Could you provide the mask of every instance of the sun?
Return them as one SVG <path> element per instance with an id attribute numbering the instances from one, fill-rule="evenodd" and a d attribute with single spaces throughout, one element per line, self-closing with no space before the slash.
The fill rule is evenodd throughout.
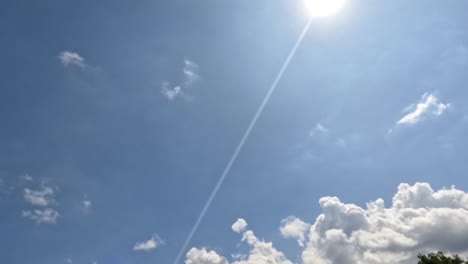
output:
<path id="1" fill-rule="evenodd" d="M 305 5 L 308 12 L 311 17 L 325 17 L 330 16 L 335 14 L 343 7 L 346 2 L 346 0 L 303 0 L 305 1 Z"/>

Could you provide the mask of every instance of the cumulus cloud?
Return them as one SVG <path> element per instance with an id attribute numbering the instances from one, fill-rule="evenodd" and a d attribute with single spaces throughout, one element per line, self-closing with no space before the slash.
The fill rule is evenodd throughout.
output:
<path id="1" fill-rule="evenodd" d="M 66 67 L 73 66 L 84 67 L 86 66 L 85 59 L 82 57 L 77 53 L 69 51 L 63 51 L 59 53 L 58 57 L 61 63 Z"/>
<path id="2" fill-rule="evenodd" d="M 24 190 L 24 197 L 26 201 L 33 205 L 38 206 L 48 206 L 52 201 L 53 203 L 53 197 L 54 192 L 53 188 L 44 186 L 42 186 L 40 190 L 36 191 L 26 188 Z"/>
<path id="3" fill-rule="evenodd" d="M 439 99 L 435 95 L 426 93 L 424 94 L 419 102 L 416 106 L 411 105 L 402 111 L 407 114 L 396 123 L 399 124 L 415 124 L 427 116 L 439 116 L 443 114 L 450 106 L 450 104 L 446 104 L 439 102 Z"/>
<path id="4" fill-rule="evenodd" d="M 186 254 L 186 259 L 185 264 L 228 264 L 228 261 L 223 257 L 219 255 L 214 251 L 208 251 L 204 248 L 201 249 L 193 248 Z"/>
<path id="5" fill-rule="evenodd" d="M 161 92 L 168 100 L 172 101 L 179 97 L 181 97 L 187 94 L 186 90 L 191 87 L 194 83 L 200 79 L 200 77 L 198 74 L 199 66 L 193 61 L 186 59 L 184 62 L 184 66 L 182 70 L 184 78 L 182 82 L 177 85 L 172 85 L 168 82 L 163 82 Z"/>
<path id="6" fill-rule="evenodd" d="M 257 238 L 252 230 L 246 230 L 247 222 L 242 219 L 236 221 L 232 227 L 233 231 L 240 233 L 242 232 L 242 242 L 244 242 L 250 247 L 250 251 L 248 255 L 239 254 L 235 255 L 238 258 L 231 264 L 294 264 L 287 259 L 283 253 L 274 248 L 272 243 L 262 241 Z M 227 259 L 219 255 L 213 251 L 207 252 L 206 249 L 201 249 L 193 248 L 186 254 L 186 264 L 228 264 Z"/>
<path id="7" fill-rule="evenodd" d="M 232 226 L 232 230 L 237 233 L 241 233 L 241 232 L 245 231 L 246 228 L 248 224 L 247 223 L 244 219 L 239 218 Z"/>
<path id="8" fill-rule="evenodd" d="M 280 230 L 284 237 L 288 237 L 298 240 L 299 244 L 304 245 L 301 263 L 306 264 L 348 264 L 353 263 L 364 264 L 406 264 L 415 263 L 417 254 L 435 251 L 443 251 L 450 254 L 468 255 L 468 193 L 454 188 L 434 191 L 428 183 L 418 183 L 411 185 L 403 183 L 399 185 L 398 189 L 389 207 L 385 206 L 384 200 L 380 199 L 368 203 L 366 207 L 344 203 L 337 197 L 322 197 L 319 202 L 322 211 L 313 224 L 309 224 L 295 217 L 289 217 L 282 221 Z M 292 263 L 283 253 L 275 249 L 271 243 L 267 243 L 258 239 L 251 230 L 244 230 L 242 240 L 250 246 L 250 252 L 241 259 L 234 259 L 233 264 L 288 264 Z M 194 262 L 188 253 L 186 264 L 197 263 L 219 263 L 217 262 Z M 192 249 L 191 252 L 198 252 L 200 249 Z M 210 254 L 220 257 L 215 251 Z M 243 254 L 232 254 L 237 257 Z"/>
<path id="9" fill-rule="evenodd" d="M 280 229 L 282 235 L 286 238 L 293 238 L 297 240 L 298 244 L 303 248 L 304 244 L 306 237 L 306 235 L 311 225 L 303 221 L 298 218 L 292 216 L 287 218 L 282 221 L 282 225 Z"/>
<path id="10" fill-rule="evenodd" d="M 34 210 L 26 210 L 22 212 L 22 216 L 29 219 L 33 220 L 38 224 L 46 223 L 47 224 L 55 224 L 57 220 L 60 215 L 59 214 L 56 210 L 49 208 L 47 208 L 43 210 L 38 209 Z"/>
<path id="11" fill-rule="evenodd" d="M 134 245 L 133 250 L 136 251 L 150 251 L 155 249 L 159 247 L 165 243 L 156 235 L 153 235 L 150 239 L 146 241 L 138 242 Z"/>
<path id="12" fill-rule="evenodd" d="M 320 201 L 323 212 L 312 226 L 309 234 L 307 246 L 302 255 L 304 263 L 406 263 L 413 263 L 416 255 L 420 252 L 439 250 L 456 253 L 466 253 L 468 249 L 468 194 L 454 188 L 434 191 L 428 183 L 418 183 L 412 186 L 405 184 L 400 185 L 394 197 L 390 208 L 385 208 L 383 199 L 379 199 L 368 204 L 366 209 L 356 205 L 343 203 L 336 197 L 324 197 Z"/>
<path id="13" fill-rule="evenodd" d="M 272 242 L 265 242 L 258 239 L 254 234 L 252 230 L 246 230 L 243 235 L 242 241 L 247 243 L 250 247 L 250 251 L 248 256 L 244 259 L 239 260 L 232 263 L 234 264 L 294 264 L 289 260 L 287 259 L 283 253 L 274 248 Z"/>

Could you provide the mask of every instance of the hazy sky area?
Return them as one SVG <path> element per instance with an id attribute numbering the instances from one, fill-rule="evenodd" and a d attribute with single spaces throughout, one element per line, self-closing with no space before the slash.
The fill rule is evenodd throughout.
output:
<path id="1" fill-rule="evenodd" d="M 468 0 L 350 0 L 333 16 L 311 18 L 311 24 L 216 196 L 190 240 L 186 240 L 250 123 L 310 18 L 303 0 L 167 0 L 41 0 L 0 0 L 0 263 L 33 264 L 417 264 L 416 254 L 440 250 L 468 257 L 468 23 Z"/>

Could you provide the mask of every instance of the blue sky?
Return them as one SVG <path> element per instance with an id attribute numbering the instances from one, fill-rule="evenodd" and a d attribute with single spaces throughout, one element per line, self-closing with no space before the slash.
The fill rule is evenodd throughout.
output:
<path id="1" fill-rule="evenodd" d="M 302 0 L 292 1 L 245 0 L 231 1 L 202 1 L 48 0 L 44 1 L 2 0 L 0 11 L 0 122 L 0 260 L 5 263 L 173 263 L 177 255 L 244 132 L 308 20 Z M 186 251 L 188 264 L 265 263 L 255 258 L 256 241 L 244 233 L 247 243 L 239 243 L 241 237 L 231 231 L 231 225 L 240 218 L 245 219 L 260 240 L 272 241 L 276 250 L 293 263 L 308 263 L 308 252 L 337 264 L 306 234 L 302 247 L 288 237 L 297 238 L 301 234 L 280 231 L 293 223 L 308 230 L 320 226 L 316 217 L 339 217 L 327 214 L 327 203 L 318 203 L 322 197 L 336 196 L 345 204 L 365 209 L 366 203 L 382 198 L 388 211 L 407 208 L 460 209 L 462 223 L 468 223 L 467 155 L 468 109 L 467 105 L 468 25 L 465 15 L 468 5 L 466 1 L 392 1 L 350 0 L 336 16 L 312 20 L 311 26 Z M 430 203 L 398 203 L 408 193 L 413 197 L 433 197 Z M 445 187 L 459 201 L 456 205 L 439 202 Z M 468 253 L 467 247 L 443 248 L 454 253 Z M 435 245 L 418 244 L 418 251 L 437 249 Z M 220 259 L 210 263 L 204 256 L 210 252 Z M 244 226 L 234 231 L 242 233 L 247 230 Z M 406 250 L 409 259 L 416 251 Z"/>

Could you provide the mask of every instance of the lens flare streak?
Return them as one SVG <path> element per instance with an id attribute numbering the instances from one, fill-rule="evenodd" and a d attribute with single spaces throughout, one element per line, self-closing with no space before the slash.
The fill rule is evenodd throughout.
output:
<path id="1" fill-rule="evenodd" d="M 289 65 L 297 50 L 309 29 L 312 21 L 311 18 L 305 26 L 302 32 L 286 59 L 281 69 L 275 79 L 254 116 L 244 134 L 241 140 L 220 177 L 216 185 L 210 195 L 201 212 L 178 254 L 173 264 L 178 264 L 183 255 L 205 216 L 214 199 L 226 177 L 229 173 L 239 154 L 252 131 L 257 121 L 261 115 L 270 98 Z"/>

